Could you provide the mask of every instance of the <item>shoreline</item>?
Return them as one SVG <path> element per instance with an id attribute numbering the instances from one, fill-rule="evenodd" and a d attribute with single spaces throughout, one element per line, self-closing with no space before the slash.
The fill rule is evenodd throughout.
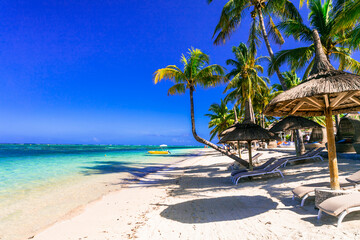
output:
<path id="1" fill-rule="evenodd" d="M 181 156 L 181 160 L 176 157 L 170 157 L 159 160 L 150 161 L 146 163 L 135 172 L 116 172 L 108 174 L 97 174 L 89 176 L 75 176 L 71 178 L 65 178 L 64 182 L 60 182 L 53 186 L 45 188 L 48 192 L 41 191 L 33 193 L 20 199 L 11 205 L 12 209 L 0 209 L 0 214 L 6 217 L 0 218 L 2 227 L 0 225 L 0 239 L 5 240 L 9 240 L 26 239 L 52 226 L 58 222 L 70 219 L 82 213 L 87 206 L 99 201 L 105 196 L 115 192 L 120 191 L 139 179 L 148 175 L 165 169 L 177 162 L 192 158 L 200 150 L 196 149 L 192 149 L 186 152 L 190 156 Z M 20 220 L 21 223 L 21 227 L 16 226 Z M 7 215 L 15 220 L 7 219 Z M 160 162 L 165 160 L 167 162 Z M 17 217 L 19 220 L 15 221 Z"/>
<path id="2" fill-rule="evenodd" d="M 360 222 L 360 213 L 349 215 L 340 230 L 335 227 L 336 219 L 330 216 L 324 216 L 320 222 L 316 220 L 317 211 L 313 208 L 313 200 L 309 199 L 305 207 L 299 207 L 300 202 L 291 200 L 291 189 L 301 184 L 315 182 L 328 177 L 327 163 L 319 161 L 308 161 L 304 163 L 288 166 L 282 170 L 285 175 L 284 179 L 276 175 L 242 181 L 239 185 L 234 186 L 229 180 L 229 173 L 225 168 L 234 161 L 209 149 L 209 151 L 203 151 L 204 155 L 191 158 L 174 164 L 165 171 L 160 171 L 142 178 L 141 183 L 133 183 L 120 191 L 105 195 L 102 199 L 86 206 L 81 213 L 69 219 L 60 221 L 36 235 L 33 239 L 37 240 L 90 239 L 189 239 L 234 239 L 234 233 L 241 233 L 242 239 L 314 239 L 321 238 L 354 239 L 360 235 L 360 231 L 357 226 Z M 360 162 L 351 160 L 339 159 L 339 167 L 343 176 L 360 169 Z M 264 153 L 265 157 L 278 156 L 282 153 L 270 151 Z"/>

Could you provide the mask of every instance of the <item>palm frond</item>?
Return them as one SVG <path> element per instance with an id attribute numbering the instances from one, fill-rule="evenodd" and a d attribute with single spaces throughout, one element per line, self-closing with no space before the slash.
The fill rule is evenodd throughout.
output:
<path id="1" fill-rule="evenodd" d="M 215 28 L 213 36 L 213 39 L 215 36 L 214 45 L 218 45 L 225 42 L 231 35 L 236 28 L 240 25 L 242 17 L 243 11 L 245 9 L 252 5 L 245 0 L 229 0 L 225 5 L 223 9 L 220 17 L 219 22 Z"/>
<path id="2" fill-rule="evenodd" d="M 262 37 L 261 35 L 261 31 L 259 27 L 259 24 L 257 18 L 253 18 L 253 20 L 251 24 L 249 36 L 248 41 L 249 48 L 250 52 L 254 55 L 256 55 L 258 47 L 262 44 L 261 43 L 260 38 Z"/>
<path id="3" fill-rule="evenodd" d="M 274 57 L 269 65 L 268 70 L 268 74 L 271 76 L 275 71 L 275 69 L 277 69 L 285 63 L 287 63 L 290 67 L 290 69 L 300 69 L 304 67 L 310 60 L 313 57 L 314 53 L 314 48 L 312 44 L 311 46 L 307 47 L 303 47 L 292 49 L 279 51 Z"/>
<path id="4" fill-rule="evenodd" d="M 309 28 L 304 24 L 298 21 L 294 20 L 288 20 L 281 22 L 277 27 L 284 32 L 285 36 L 290 37 L 288 36 L 292 36 L 295 38 L 293 39 L 300 40 L 306 42 L 313 42 L 312 36 L 312 32 L 310 28 Z"/>
<path id="5" fill-rule="evenodd" d="M 168 96 L 169 95 L 184 94 L 185 92 L 185 84 L 183 83 L 178 83 L 180 84 L 176 84 L 169 88 L 168 92 Z"/>
<path id="6" fill-rule="evenodd" d="M 332 53 L 332 57 L 333 55 L 338 61 L 339 59 L 339 70 L 348 70 L 356 74 L 359 74 L 360 72 L 360 62 L 357 61 L 351 57 L 347 51 L 341 48 L 336 48 L 337 51 Z"/>
<path id="7" fill-rule="evenodd" d="M 281 45 L 285 42 L 279 30 L 274 23 L 271 17 L 269 17 L 268 30 L 269 35 L 273 40 L 276 44 Z"/>
<path id="8" fill-rule="evenodd" d="M 170 65 L 165 68 L 159 69 L 154 73 L 154 83 L 156 84 L 162 80 L 172 80 L 176 82 L 180 82 L 180 81 L 185 79 L 184 73 L 176 66 L 174 65 Z"/>

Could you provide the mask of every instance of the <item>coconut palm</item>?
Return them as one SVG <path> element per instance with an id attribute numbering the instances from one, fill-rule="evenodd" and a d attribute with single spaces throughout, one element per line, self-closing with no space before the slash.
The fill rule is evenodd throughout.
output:
<path id="1" fill-rule="evenodd" d="M 299 78 L 294 70 L 290 70 L 292 71 L 287 71 L 282 73 L 283 77 L 284 77 L 285 83 L 287 87 L 287 89 L 291 89 L 292 87 L 296 86 L 301 83 L 301 79 Z M 279 84 L 273 84 L 273 88 L 279 91 L 283 91 L 283 89 L 281 85 Z"/>
<path id="2" fill-rule="evenodd" d="M 212 143 L 198 136 L 196 132 L 194 110 L 194 92 L 197 87 L 212 87 L 224 82 L 226 79 L 223 68 L 218 64 L 209 65 L 209 56 L 202 52 L 201 50 L 192 48 L 189 51 L 187 55 L 182 55 L 181 62 L 183 65 L 183 71 L 175 65 L 170 65 L 164 68 L 158 69 L 154 74 L 154 83 L 156 84 L 163 80 L 170 80 L 174 82 L 174 84 L 168 91 L 168 95 L 184 94 L 188 89 L 190 94 L 190 101 L 192 132 L 193 135 L 196 140 L 201 143 L 209 146 L 223 153 L 247 167 L 249 163 L 231 154 Z"/>
<path id="3" fill-rule="evenodd" d="M 240 105 L 242 110 L 244 109 L 245 103 L 247 101 L 251 102 L 257 92 L 260 92 L 262 88 L 267 88 L 267 82 L 269 82 L 268 78 L 260 77 L 259 74 L 263 72 L 263 67 L 260 65 L 261 61 L 268 60 L 271 60 L 267 57 L 257 57 L 251 52 L 251 48 L 248 48 L 245 43 L 240 43 L 239 47 L 233 47 L 232 50 L 235 56 L 235 59 L 228 59 L 226 62 L 227 65 L 233 66 L 233 68 L 227 75 L 228 78 L 231 79 L 224 91 L 229 93 L 225 98 L 225 102 L 235 102 L 235 105 Z"/>
<path id="4" fill-rule="evenodd" d="M 254 95 L 253 104 L 256 122 L 261 126 L 264 128 L 268 127 L 275 119 L 274 117 L 264 115 L 264 111 L 265 107 L 276 95 L 280 93 L 272 87 L 269 88 L 267 85 L 266 87 L 259 88 L 261 89 Z"/>
<path id="5" fill-rule="evenodd" d="M 271 16 L 275 16 L 281 19 L 296 19 L 301 22 L 301 17 L 296 8 L 289 0 L 229 0 L 223 8 L 219 22 L 216 27 L 214 33 L 215 40 L 214 43 L 217 44 L 224 43 L 240 25 L 242 18 L 247 11 L 251 10 L 252 23 L 250 27 L 249 44 L 251 49 L 256 49 L 256 45 L 260 44 L 259 38 L 260 34 L 263 38 L 270 57 L 273 58 L 274 54 L 270 44 L 269 37 L 270 35 L 277 44 L 283 44 L 284 40 L 276 26 Z M 278 77 L 284 89 L 287 89 L 279 69 L 275 69 Z M 270 29 L 269 36 L 265 27 L 264 13 L 268 17 Z M 214 0 L 207 0 L 209 4 Z"/>
<path id="6" fill-rule="evenodd" d="M 334 7 L 336 16 L 336 20 L 334 24 L 332 29 L 335 33 L 339 28 L 344 29 L 350 29 L 354 27 L 351 31 L 347 31 L 347 35 L 352 37 L 349 40 L 349 45 L 355 49 L 360 49 L 360 26 L 359 22 L 360 14 L 360 1 L 344 0 L 337 0 Z"/>
<path id="7" fill-rule="evenodd" d="M 342 18 L 342 14 L 339 14 L 339 10 L 333 7 L 330 0 L 326 0 L 322 5 L 321 0 L 310 0 L 309 5 L 310 12 L 309 17 L 311 27 L 316 29 L 321 36 L 321 41 L 328 60 L 339 60 L 339 70 L 349 70 L 358 74 L 360 73 L 360 63 L 351 57 L 351 48 L 349 48 L 352 37 L 351 34 L 355 35 L 352 30 L 353 26 L 347 26 L 341 27 L 337 22 Z M 312 37 L 312 29 L 301 21 L 293 20 L 288 20 L 281 22 L 277 27 L 284 32 L 286 36 L 292 36 L 298 40 L 309 43 L 309 45 L 305 47 L 301 47 L 292 49 L 279 51 L 272 60 L 268 70 L 269 75 L 272 75 L 279 67 L 285 63 L 287 63 L 291 69 L 299 69 L 307 66 L 303 78 L 307 77 L 313 65 L 315 50 Z"/>
<path id="8" fill-rule="evenodd" d="M 219 135 L 230 126 L 234 123 L 234 113 L 233 111 L 228 109 L 225 102 L 221 98 L 221 103 L 219 104 L 215 103 L 210 106 L 209 110 L 211 113 L 204 115 L 210 117 L 210 121 L 208 125 L 209 128 L 213 128 L 210 133 L 211 135 L 210 140 L 211 140 L 217 135 L 219 139 L 220 139 Z"/>

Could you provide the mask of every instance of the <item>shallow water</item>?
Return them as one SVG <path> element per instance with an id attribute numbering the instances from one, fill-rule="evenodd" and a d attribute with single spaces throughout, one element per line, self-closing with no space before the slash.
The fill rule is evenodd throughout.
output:
<path id="1" fill-rule="evenodd" d="M 86 175 L 107 173 L 124 171 L 125 172 L 131 172 L 136 170 L 136 165 L 140 165 L 144 163 L 158 162 L 162 159 L 166 160 L 167 157 L 179 156 L 186 153 L 189 147 L 168 147 L 173 155 L 165 156 L 156 156 L 147 154 L 148 150 L 156 149 L 156 146 L 94 145 L 39 145 L 29 144 L 25 145 L 9 144 L 4 145 L 0 145 L 0 200 L 8 197 L 11 195 L 25 192 L 30 189 L 53 183 L 67 177 L 75 175 Z M 142 170 L 152 171 L 152 168 Z"/>
<path id="2" fill-rule="evenodd" d="M 108 191 L 118 190 L 120 186 L 109 186 L 104 183 L 113 183 L 113 181 L 130 174 L 135 177 L 143 176 L 150 172 L 157 171 L 172 162 L 192 156 L 194 147 L 168 147 L 172 154 L 160 156 L 147 154 L 147 151 L 157 149 L 157 146 L 94 145 L 32 145 L 2 144 L 0 148 L 0 226 L 0 239 L 18 239 L 17 237 L 27 233 L 39 230 L 41 225 L 46 226 L 73 209 L 96 199 Z M 15 227 L 19 222 L 23 224 L 22 228 Z M 32 223 L 36 218 L 37 226 Z M 6 235 L 2 235 L 3 231 L 7 231 Z"/>

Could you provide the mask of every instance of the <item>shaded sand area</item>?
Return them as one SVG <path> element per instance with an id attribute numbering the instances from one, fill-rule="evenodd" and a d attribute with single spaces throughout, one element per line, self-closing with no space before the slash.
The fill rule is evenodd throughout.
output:
<path id="1" fill-rule="evenodd" d="M 349 214 L 345 219 L 341 229 L 336 228 L 336 218 L 324 215 L 321 221 L 317 221 L 316 216 L 317 212 L 314 208 L 314 201 L 310 199 L 304 207 L 300 207 L 298 200 L 292 201 L 291 190 L 300 184 L 321 181 L 328 178 L 327 162 L 311 161 L 299 164 L 287 166 L 283 171 L 285 175 L 284 179 L 278 176 L 256 178 L 251 181 L 245 179 L 235 187 L 229 179 L 229 173 L 226 169 L 232 160 L 211 150 L 202 150 L 204 155 L 176 163 L 169 169 L 148 175 L 139 181 L 130 182 L 127 188 L 123 188 L 119 191 L 108 194 L 98 201 L 90 204 L 80 211 L 78 215 L 58 222 L 49 228 L 36 235 L 33 239 L 40 240 L 72 239 L 76 240 L 103 239 L 257 239 L 360 239 L 360 213 Z M 348 175 L 360 169 L 360 161 L 339 159 L 339 169 L 341 175 Z M 283 151 L 265 151 L 263 157 L 286 155 Z"/>

